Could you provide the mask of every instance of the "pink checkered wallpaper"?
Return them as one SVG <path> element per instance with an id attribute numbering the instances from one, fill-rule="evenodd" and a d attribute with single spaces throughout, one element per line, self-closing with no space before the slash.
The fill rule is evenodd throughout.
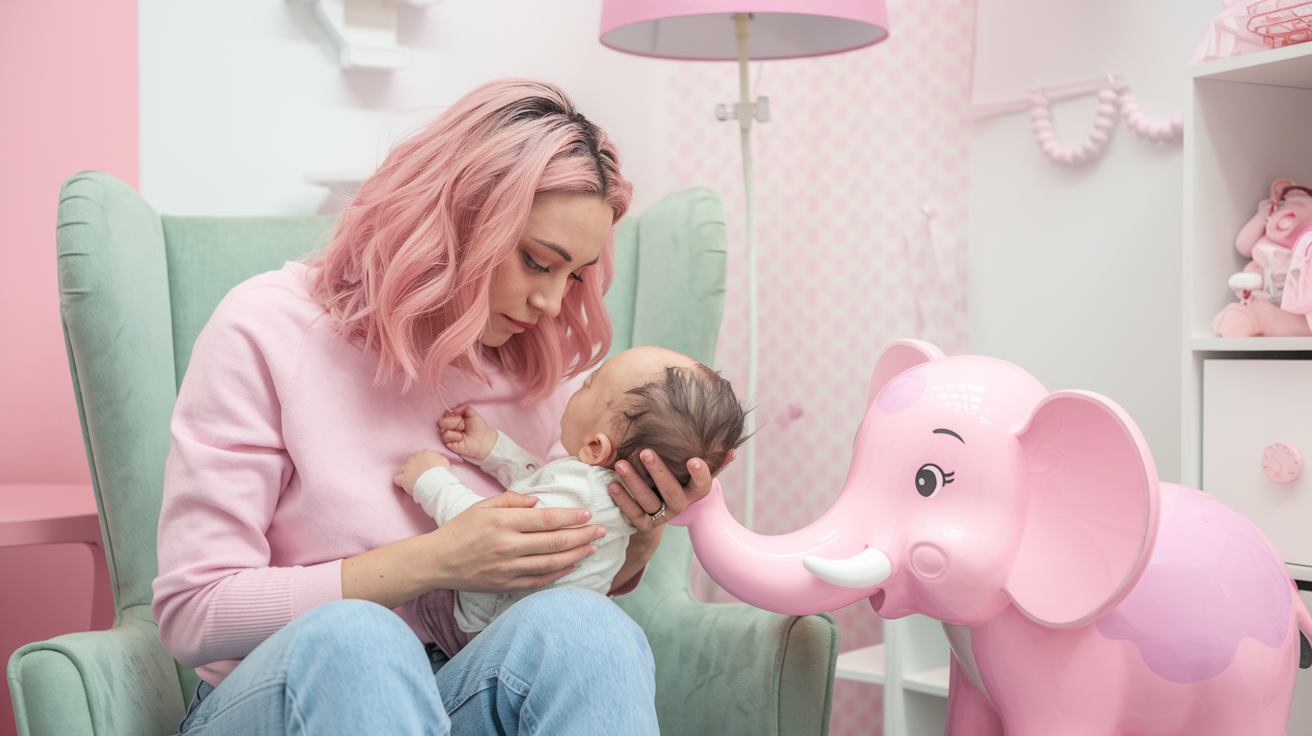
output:
<path id="1" fill-rule="evenodd" d="M 751 66 L 757 93 L 770 98 L 772 120 L 753 129 L 758 198 L 758 250 L 761 316 L 756 525 L 761 533 L 784 533 L 811 523 L 832 503 L 846 475 L 853 435 L 864 413 L 867 383 L 883 345 L 899 337 L 928 337 L 950 354 L 964 348 L 964 272 L 954 283 L 927 282 L 919 300 L 914 284 L 938 262 L 964 264 L 971 80 L 975 15 L 975 0 L 889 0 L 891 36 L 884 44 L 847 54 Z M 659 191 L 702 185 L 717 189 L 725 200 L 730 248 L 727 304 L 716 365 L 742 392 L 746 387 L 747 343 L 742 172 L 736 123 L 715 121 L 714 104 L 737 102 L 737 69 L 735 64 L 665 62 L 657 75 L 659 139 L 668 156 Z M 879 687 L 840 682 L 836 690 L 831 734 L 843 736 L 880 732 Z M 864 601 L 836 613 L 844 651 L 882 641 L 880 621 Z M 731 508 L 742 506 L 741 467 L 730 467 L 721 479 Z M 697 570 L 694 579 L 706 600 L 730 600 Z M 921 208 L 937 213 L 933 239 Z"/>

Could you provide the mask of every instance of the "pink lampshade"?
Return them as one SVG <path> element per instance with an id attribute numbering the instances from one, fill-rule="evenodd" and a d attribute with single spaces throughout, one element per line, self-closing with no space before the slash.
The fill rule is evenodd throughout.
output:
<path id="1" fill-rule="evenodd" d="M 638 55 L 689 60 L 737 60 L 737 50 L 732 17 L 735 13 L 753 13 L 749 56 L 756 60 L 790 58 L 839 53 L 878 43 L 889 35 L 885 0 L 603 0 L 600 41 L 610 48 Z"/>

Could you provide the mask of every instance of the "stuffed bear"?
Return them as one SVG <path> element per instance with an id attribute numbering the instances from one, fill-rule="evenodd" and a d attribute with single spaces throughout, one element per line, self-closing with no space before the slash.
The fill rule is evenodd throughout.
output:
<path id="1" fill-rule="evenodd" d="M 1298 235 L 1312 224 L 1312 189 L 1298 185 L 1287 179 L 1279 179 L 1272 183 L 1270 198 L 1259 203 L 1257 213 L 1241 230 L 1236 240 L 1236 247 L 1240 254 L 1253 260 L 1242 271 L 1230 277 L 1228 283 L 1241 301 L 1226 306 L 1213 320 L 1212 327 L 1217 334 L 1226 337 L 1279 336 L 1312 336 L 1308 316 L 1280 309 L 1291 260 L 1291 249 Z"/>

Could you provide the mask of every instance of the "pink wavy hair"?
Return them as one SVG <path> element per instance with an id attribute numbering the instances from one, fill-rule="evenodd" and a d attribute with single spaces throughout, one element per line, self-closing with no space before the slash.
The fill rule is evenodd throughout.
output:
<path id="1" fill-rule="evenodd" d="M 632 185 L 621 176 L 619 153 L 601 129 L 582 116 L 561 89 L 542 80 L 506 79 L 488 83 L 469 93 L 415 135 L 395 146 L 338 220 L 328 247 L 313 260 L 312 293 L 348 335 L 379 354 L 378 382 L 403 374 L 406 388 L 426 379 L 435 387 L 446 367 L 461 359 L 475 375 L 490 383 L 479 359 L 488 355 L 521 378 L 526 388 L 525 404 L 550 396 L 563 380 L 594 366 L 609 349 L 612 327 L 602 299 L 614 276 L 613 230 L 597 265 L 581 272 L 582 283 L 572 283 L 555 318 L 543 315 L 532 330 L 514 335 L 501 348 L 485 349 L 479 341 L 489 314 L 489 294 L 494 268 L 515 251 L 536 194 L 550 192 L 597 194 L 612 208 L 617 223 L 630 206 Z"/>

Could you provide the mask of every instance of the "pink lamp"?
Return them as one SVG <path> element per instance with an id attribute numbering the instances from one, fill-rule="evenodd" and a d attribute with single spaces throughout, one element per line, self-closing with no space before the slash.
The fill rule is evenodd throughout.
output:
<path id="1" fill-rule="evenodd" d="M 737 119 L 740 125 L 745 183 L 749 329 L 748 403 L 756 403 L 758 366 L 758 317 L 754 187 L 750 140 L 751 120 L 768 121 L 768 99 L 749 100 L 748 60 L 782 59 L 834 54 L 876 44 L 889 36 L 885 0 L 603 0 L 600 35 L 601 43 L 616 50 L 638 55 L 686 60 L 738 60 L 741 100 L 731 111 L 723 104 L 716 109 L 718 119 Z M 753 528 L 755 457 L 753 438 L 742 447 L 745 473 L 743 526 Z M 755 433 L 756 412 L 747 413 L 747 433 Z"/>
<path id="2" fill-rule="evenodd" d="M 884 40 L 888 34 L 887 11 L 883 0 L 603 0 L 600 42 L 613 49 L 638 55 L 675 59 L 713 61 L 738 59 L 738 47 L 727 26 L 737 14 L 752 14 L 754 33 L 750 58 L 759 60 L 794 58 L 838 53 L 864 47 Z"/>

